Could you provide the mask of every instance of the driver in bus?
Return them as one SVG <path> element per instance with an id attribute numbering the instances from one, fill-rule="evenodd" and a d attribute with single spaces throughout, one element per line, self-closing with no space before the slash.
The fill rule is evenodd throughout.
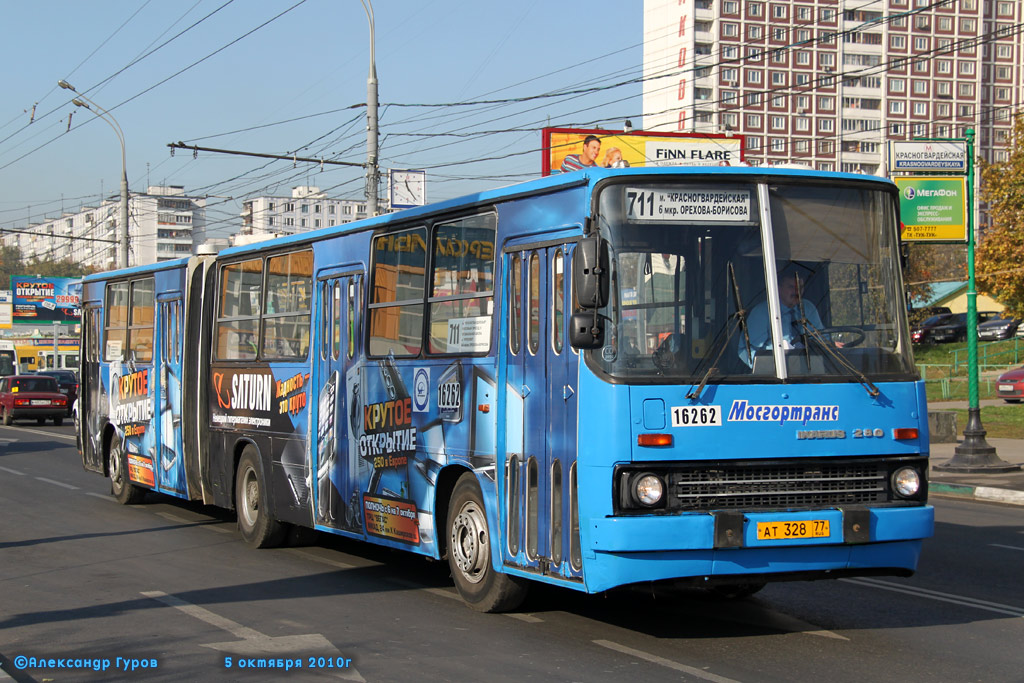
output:
<path id="1" fill-rule="evenodd" d="M 780 302 L 783 340 L 783 348 L 802 348 L 802 338 L 805 330 L 800 322 L 801 318 L 810 326 L 817 330 L 825 329 L 815 304 L 803 297 L 804 285 L 798 274 L 792 270 L 780 272 L 778 289 Z M 739 357 L 749 367 L 753 367 L 753 356 L 759 351 L 769 350 L 771 346 L 771 333 L 767 301 L 762 301 L 753 308 L 747 318 L 747 326 L 749 333 L 750 355 L 742 338 L 739 343 Z M 835 342 L 836 346 L 841 347 L 843 343 Z"/>

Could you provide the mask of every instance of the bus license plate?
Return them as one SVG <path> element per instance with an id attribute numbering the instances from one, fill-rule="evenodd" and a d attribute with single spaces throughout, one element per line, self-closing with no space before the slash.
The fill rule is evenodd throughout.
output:
<path id="1" fill-rule="evenodd" d="M 777 540 L 821 538 L 830 536 L 830 525 L 828 520 L 803 520 L 801 521 L 777 522 L 765 522 L 757 524 L 757 540 Z"/>

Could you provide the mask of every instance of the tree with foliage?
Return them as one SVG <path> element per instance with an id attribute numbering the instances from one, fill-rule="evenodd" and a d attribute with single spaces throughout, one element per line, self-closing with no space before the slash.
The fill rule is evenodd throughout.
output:
<path id="1" fill-rule="evenodd" d="M 903 271 L 904 282 L 909 293 L 912 305 L 919 306 L 932 298 L 932 283 L 966 280 L 966 246 L 960 245 L 917 243 L 909 243 L 906 264 Z"/>
<path id="2" fill-rule="evenodd" d="M 976 248 L 976 282 L 978 291 L 992 297 L 1004 305 L 1006 313 L 1018 318 L 1024 318 L 1024 111 L 1016 115 L 1008 159 L 1004 162 L 988 164 L 983 160 L 979 161 L 981 180 L 980 200 L 988 203 L 991 226 L 981 237 Z"/>
<path id="3" fill-rule="evenodd" d="M 10 289 L 11 276 L 66 277 L 75 278 L 95 272 L 95 269 L 69 260 L 59 261 L 44 261 L 34 260 L 26 262 L 19 248 L 11 246 L 0 246 L 0 289 Z"/>

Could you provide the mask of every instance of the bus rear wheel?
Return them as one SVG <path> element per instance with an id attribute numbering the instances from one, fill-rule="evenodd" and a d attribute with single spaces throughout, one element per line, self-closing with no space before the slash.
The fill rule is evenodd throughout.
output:
<path id="1" fill-rule="evenodd" d="M 528 587 L 524 580 L 495 571 L 492 565 L 490 535 L 484 506 L 479 486 L 474 475 L 467 472 L 460 477 L 454 489 L 450 503 L 447 523 L 448 555 L 449 565 L 457 590 L 465 602 L 475 610 L 483 612 L 500 612 L 514 609 L 520 605 L 527 595 Z"/>
<path id="2" fill-rule="evenodd" d="M 111 484 L 111 493 L 121 505 L 129 505 L 141 503 L 146 490 L 132 484 L 128 475 L 127 459 L 121 442 L 115 434 L 110 443 L 108 451 L 108 468 Z"/>
<path id="3" fill-rule="evenodd" d="M 265 480 L 258 454 L 254 446 L 246 446 L 242 453 L 236 473 L 235 488 L 235 499 L 238 527 L 244 542 L 256 548 L 275 547 L 281 545 L 287 535 L 287 526 L 271 518 Z"/>

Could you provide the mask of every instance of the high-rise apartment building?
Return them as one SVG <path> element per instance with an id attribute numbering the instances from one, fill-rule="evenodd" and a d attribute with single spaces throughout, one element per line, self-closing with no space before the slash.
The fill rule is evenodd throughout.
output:
<path id="1" fill-rule="evenodd" d="M 64 212 L 61 217 L 30 223 L 25 230 L 7 233 L 2 237 L 5 245 L 18 247 L 25 260 L 69 260 L 102 270 L 107 270 L 119 267 L 120 213 L 120 199 L 103 199 L 97 206 L 85 206 L 73 212 Z M 187 197 L 182 186 L 150 186 L 145 193 L 129 193 L 129 266 L 149 264 L 180 258 L 194 253 L 195 246 L 205 241 L 205 213 L 206 197 Z"/>
<path id="2" fill-rule="evenodd" d="M 247 243 L 282 235 L 286 235 L 339 225 L 367 217 L 365 200 L 348 200 L 328 198 L 318 187 L 299 186 L 292 188 L 291 197 L 263 196 L 244 201 L 242 211 L 242 230 L 231 238 L 235 244 Z"/>
<path id="3" fill-rule="evenodd" d="M 961 137 L 968 127 L 976 131 L 977 153 L 992 162 L 1004 161 L 1014 115 L 1024 104 L 1024 5 L 1021 0 L 644 0 L 644 126 L 645 130 L 744 134 L 749 164 L 802 163 L 818 169 L 886 175 L 886 141 L 930 137 Z"/>

